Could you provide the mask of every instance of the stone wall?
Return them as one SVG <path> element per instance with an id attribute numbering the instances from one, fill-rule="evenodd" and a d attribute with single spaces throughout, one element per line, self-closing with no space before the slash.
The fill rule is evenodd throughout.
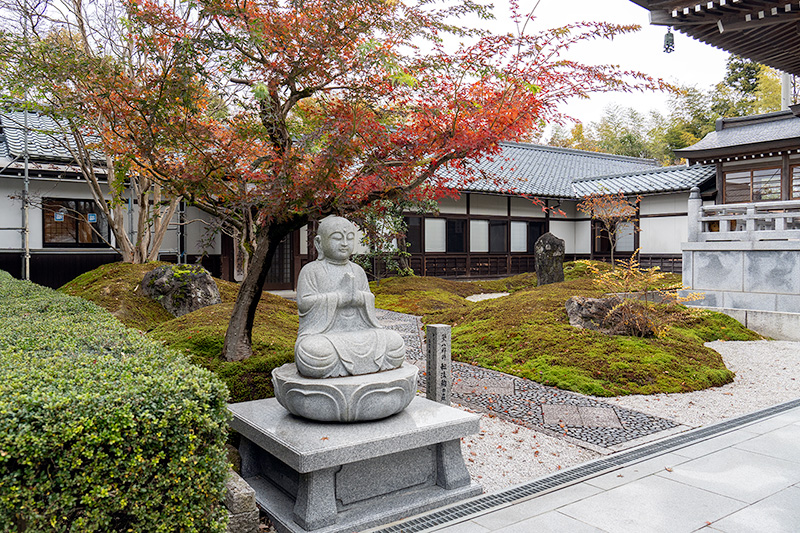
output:
<path id="1" fill-rule="evenodd" d="M 772 338 L 786 340 L 800 340 L 800 331 L 797 327 L 800 323 L 800 241 L 746 241 L 742 242 L 692 242 L 683 244 L 683 285 L 690 288 L 690 292 L 704 292 L 704 299 L 692 302 L 688 305 L 712 308 L 725 313 L 740 321 L 747 327 Z"/>
<path id="2" fill-rule="evenodd" d="M 705 299 L 694 303 L 698 306 L 795 313 L 800 311 L 800 241 L 746 241 L 742 242 L 701 242 L 683 243 L 683 285 L 705 294 Z"/>

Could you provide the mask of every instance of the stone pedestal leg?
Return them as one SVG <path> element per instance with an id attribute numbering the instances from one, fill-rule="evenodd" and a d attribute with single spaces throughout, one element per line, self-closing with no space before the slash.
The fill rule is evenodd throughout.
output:
<path id="1" fill-rule="evenodd" d="M 461 443 L 460 439 L 456 439 L 437 444 L 436 449 L 437 473 L 437 485 L 448 490 L 468 486 L 471 482 L 469 473 L 465 465 L 461 452 Z"/>
<path id="2" fill-rule="evenodd" d="M 261 474 L 259 461 L 260 449 L 248 439 L 242 436 L 238 450 L 241 461 L 241 476 L 244 478 L 249 478 Z"/>
<path id="3" fill-rule="evenodd" d="M 306 530 L 310 531 L 334 524 L 336 520 L 337 510 L 335 498 L 334 476 L 335 468 L 329 468 L 300 475 L 298 491 L 293 513 L 294 521 Z"/>

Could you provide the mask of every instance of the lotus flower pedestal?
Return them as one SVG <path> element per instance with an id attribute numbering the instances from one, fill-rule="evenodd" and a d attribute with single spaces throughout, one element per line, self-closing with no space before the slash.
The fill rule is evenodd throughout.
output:
<path id="1" fill-rule="evenodd" d="M 415 396 L 418 367 L 404 362 L 400 368 L 371 374 L 321 379 L 307 378 L 299 374 L 294 364 L 287 364 L 273 370 L 273 381 L 276 398 L 281 405 L 293 414 L 307 419 L 326 422 L 352 422 L 382 419 L 402 411 Z"/>

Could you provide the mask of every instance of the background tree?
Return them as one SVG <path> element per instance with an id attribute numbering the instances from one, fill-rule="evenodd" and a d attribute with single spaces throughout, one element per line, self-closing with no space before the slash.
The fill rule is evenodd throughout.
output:
<path id="1" fill-rule="evenodd" d="M 164 49 L 158 59 L 147 55 L 141 47 L 131 46 L 131 38 L 124 24 L 124 10 L 117 3 L 72 1 L 68 2 L 4 2 L 4 30 L 0 35 L 0 61 L 6 65 L 1 83 L 6 97 L 12 99 L 7 108 L 26 109 L 52 119 L 35 133 L 47 136 L 70 154 L 88 186 L 95 203 L 106 218 L 114 238 L 115 247 L 125 262 L 140 263 L 156 259 L 171 220 L 181 198 L 153 175 L 152 169 L 116 150 L 114 145 L 118 137 L 142 134 L 125 126 L 124 113 L 146 113 L 158 105 L 145 95 L 161 94 L 162 99 L 174 97 L 174 93 L 167 90 L 181 57 L 178 49 Z M 158 117 L 151 113 L 148 119 L 150 128 L 158 128 Z M 121 98 L 112 109 L 106 102 L 114 97 Z M 135 212 L 133 227 L 128 224 L 130 210 Z"/>
<path id="2" fill-rule="evenodd" d="M 626 225 L 630 224 L 634 231 L 638 231 L 637 211 L 636 207 L 640 198 L 628 199 L 621 191 L 616 193 L 596 193 L 583 197 L 577 206 L 578 210 L 589 216 L 601 226 L 601 230 L 605 232 L 610 244 L 611 261 L 612 269 L 616 267 L 614 254 L 619 235 L 618 231 L 621 225 Z"/>
<path id="3" fill-rule="evenodd" d="M 666 117 L 655 111 L 645 114 L 635 109 L 618 106 L 609 106 L 599 121 L 586 125 L 576 124 L 568 132 L 562 127 L 554 127 L 547 144 L 637 157 L 654 158 L 666 165 L 681 163 L 673 151 L 696 144 L 706 135 L 715 129 L 716 120 L 725 117 L 733 117 L 777 111 L 780 106 L 780 80 L 777 72 L 754 62 L 731 55 L 728 60 L 724 79 L 707 91 L 694 87 L 684 87 L 672 93 L 669 113 Z"/>
<path id="4" fill-rule="evenodd" d="M 780 110 L 780 83 L 776 73 L 759 64 L 731 55 L 727 61 L 725 79 L 706 92 L 693 87 L 687 87 L 680 93 L 673 95 L 666 138 L 670 151 L 691 146 L 715 129 L 716 120 L 720 118 L 743 116 Z"/>
<path id="5" fill-rule="evenodd" d="M 551 146 L 591 151 L 600 151 L 599 146 L 591 134 L 587 138 L 585 126 L 581 123 L 576 123 L 568 130 L 561 126 L 555 125 L 552 130 L 550 138 L 547 140 L 547 144 Z"/>
<path id="6" fill-rule="evenodd" d="M 666 142 L 665 135 L 667 125 L 665 120 L 657 111 L 645 115 L 631 108 L 613 105 L 607 107 L 599 121 L 590 123 L 587 127 L 580 123 L 575 124 L 567 134 L 563 128 L 554 128 L 551 136 L 547 144 L 551 145 L 637 157 L 656 159 L 665 164 L 671 163 L 673 159 Z"/>
<path id="7" fill-rule="evenodd" d="M 753 95 L 757 91 L 759 83 L 759 77 L 764 68 L 762 65 L 750 59 L 743 58 L 732 53 L 726 60 L 726 73 L 722 83 L 742 94 L 749 95 Z"/>

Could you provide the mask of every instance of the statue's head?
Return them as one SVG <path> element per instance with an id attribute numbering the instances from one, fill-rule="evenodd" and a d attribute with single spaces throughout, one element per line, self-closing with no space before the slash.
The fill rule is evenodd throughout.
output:
<path id="1" fill-rule="evenodd" d="M 328 216 L 319 223 L 317 234 L 314 239 L 315 247 L 318 253 L 318 260 L 328 260 L 334 262 L 346 262 L 352 254 L 354 250 L 356 242 L 356 228 L 354 224 L 348 220 L 344 218 L 336 216 Z"/>

